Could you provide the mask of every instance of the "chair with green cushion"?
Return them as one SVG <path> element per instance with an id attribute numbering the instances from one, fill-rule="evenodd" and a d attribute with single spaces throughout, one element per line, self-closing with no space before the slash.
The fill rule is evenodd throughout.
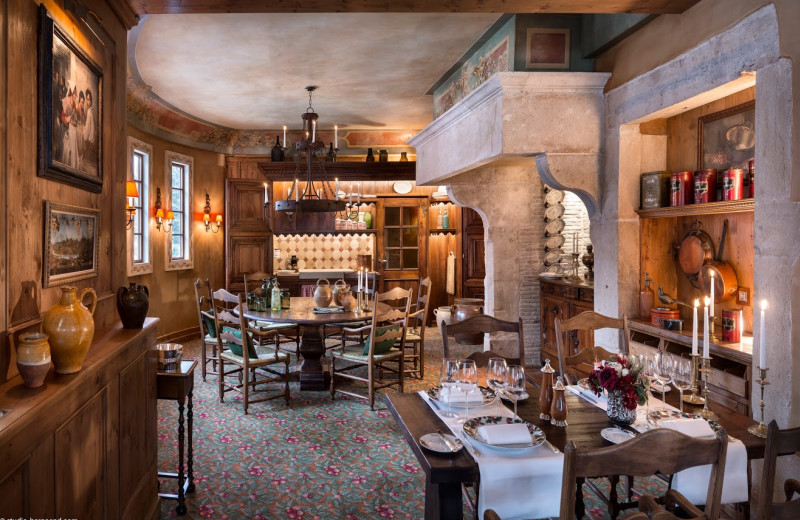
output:
<path id="1" fill-rule="evenodd" d="M 255 320 L 254 325 L 261 328 L 278 331 L 279 335 L 279 343 L 284 351 L 295 354 L 299 359 L 300 355 L 300 345 L 301 331 L 299 325 L 272 322 L 264 320 Z M 271 276 L 263 272 L 254 272 L 256 273 L 244 274 L 244 280 L 245 294 L 260 289 L 260 282 Z M 295 342 L 294 348 L 290 349 L 284 346 L 284 343 L 290 343 Z"/>
<path id="2" fill-rule="evenodd" d="M 417 295 L 417 299 L 415 304 L 409 315 L 409 323 L 405 341 L 405 347 L 406 351 L 405 358 L 407 365 L 404 372 L 420 379 L 424 379 L 424 358 L 425 332 L 428 316 L 428 307 L 431 290 L 431 281 L 430 276 L 420 280 Z"/>
<path id="3" fill-rule="evenodd" d="M 247 414 L 250 404 L 283 397 L 288 405 L 290 397 L 289 388 L 289 355 L 280 350 L 277 331 L 254 327 L 242 314 L 236 315 L 230 309 L 236 306 L 243 306 L 246 302 L 246 295 L 235 296 L 221 288 L 212 295 L 213 314 L 206 314 L 213 317 L 220 341 L 227 347 L 219 354 L 219 370 L 218 381 L 220 402 L 224 402 L 224 396 L 226 392 L 234 391 L 242 394 L 245 414 Z M 279 392 L 270 391 L 271 383 L 283 383 L 283 389 Z M 251 397 L 259 386 L 258 392 L 263 392 L 263 396 L 257 398 Z M 226 365 L 232 366 L 231 370 L 226 370 Z"/>
<path id="4" fill-rule="evenodd" d="M 367 400 L 374 411 L 375 391 L 383 388 L 394 387 L 402 393 L 404 389 L 404 350 L 409 311 L 411 305 L 412 291 L 396 288 L 385 293 L 377 294 L 373 300 L 372 318 L 369 325 L 355 328 L 344 327 L 343 332 L 348 336 L 363 332 L 370 333 L 364 343 L 356 345 L 341 344 L 331 349 L 330 369 L 331 373 L 331 385 L 330 389 L 332 400 L 339 393 Z M 379 316 L 377 311 L 379 302 L 384 303 L 390 301 L 404 301 L 404 304 Z M 367 395 L 358 393 L 350 387 L 341 387 L 345 383 L 367 383 Z M 400 344 L 400 350 L 392 348 L 398 340 Z"/>
<path id="5" fill-rule="evenodd" d="M 201 370 L 203 381 L 205 381 L 208 374 L 217 375 L 218 371 L 217 367 L 219 358 L 219 349 L 217 329 L 213 318 L 212 303 L 212 291 L 208 279 L 199 279 L 198 277 L 194 284 L 201 338 Z M 206 368 L 210 362 L 211 369 Z"/>

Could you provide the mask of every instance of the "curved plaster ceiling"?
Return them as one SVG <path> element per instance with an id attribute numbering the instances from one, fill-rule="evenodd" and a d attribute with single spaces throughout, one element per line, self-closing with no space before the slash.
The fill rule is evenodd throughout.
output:
<path id="1" fill-rule="evenodd" d="M 294 130 L 301 126 L 300 116 L 308 106 L 307 84 L 320 86 L 313 96 L 313 105 L 324 128 L 337 124 L 344 129 L 421 129 L 432 121 L 433 99 L 424 93 L 498 18 L 497 14 L 346 13 L 328 14 L 266 14 L 219 14 L 149 15 L 140 26 L 134 49 L 136 72 L 158 97 L 178 109 L 202 120 L 234 129 L 278 129 L 285 125 Z"/>

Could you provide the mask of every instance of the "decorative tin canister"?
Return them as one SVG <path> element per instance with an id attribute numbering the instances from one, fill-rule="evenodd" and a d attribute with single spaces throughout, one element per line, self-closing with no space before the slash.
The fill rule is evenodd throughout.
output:
<path id="1" fill-rule="evenodd" d="M 697 204 L 712 202 L 716 201 L 716 193 L 717 189 L 716 185 L 717 171 L 716 169 L 702 169 L 694 172 L 694 203 Z"/>
<path id="2" fill-rule="evenodd" d="M 741 342 L 741 334 L 742 320 L 741 311 L 737 310 L 722 310 L 722 338 L 724 341 L 735 342 Z"/>
<path id="3" fill-rule="evenodd" d="M 749 171 L 749 198 L 754 198 L 754 159 L 750 159 L 748 163 Z"/>
<path id="4" fill-rule="evenodd" d="M 665 320 L 672 319 L 676 320 L 680 318 L 679 310 L 670 309 L 665 307 L 660 307 L 651 309 L 651 324 L 660 328 L 665 328 Z"/>
<path id="5" fill-rule="evenodd" d="M 722 201 L 728 201 L 739 200 L 743 198 L 743 188 L 744 170 L 740 169 L 730 169 L 723 172 L 722 189 Z"/>
<path id="6" fill-rule="evenodd" d="M 671 206 L 682 206 L 691 204 L 693 200 L 693 191 L 692 180 L 693 176 L 692 172 L 686 171 L 676 172 L 671 174 L 670 186 L 671 198 Z"/>
<path id="7" fill-rule="evenodd" d="M 661 208 L 669 205 L 670 197 L 670 184 L 671 174 L 661 171 L 643 173 L 641 176 L 641 209 Z"/>

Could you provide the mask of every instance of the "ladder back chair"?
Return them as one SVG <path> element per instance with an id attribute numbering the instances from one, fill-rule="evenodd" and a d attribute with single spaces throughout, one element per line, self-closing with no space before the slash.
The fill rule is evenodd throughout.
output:
<path id="1" fill-rule="evenodd" d="M 420 280 L 417 295 L 417 299 L 409 315 L 409 323 L 405 341 L 405 360 L 409 366 L 405 367 L 405 373 L 420 379 L 424 379 L 424 361 L 425 331 L 428 318 L 428 306 L 430 298 L 431 288 L 431 281 L 430 276 Z"/>
<path id="2" fill-rule="evenodd" d="M 221 348 L 218 337 L 218 332 L 213 315 L 212 290 L 208 279 L 202 279 L 198 278 L 194 283 L 194 288 L 196 300 L 201 339 L 201 372 L 203 381 L 206 381 L 207 374 L 218 375 L 218 370 L 219 352 Z M 212 369 L 207 369 L 210 362 Z"/>
<path id="3" fill-rule="evenodd" d="M 603 348 L 594 346 L 585 346 L 579 350 L 579 342 L 577 331 L 593 331 L 606 328 L 620 329 L 623 333 L 620 351 L 621 355 L 627 355 L 629 351 L 629 332 L 627 316 L 623 315 L 621 319 L 611 318 L 592 311 L 585 311 L 577 316 L 562 322 L 556 317 L 554 323 L 558 356 L 558 370 L 566 384 L 574 384 L 579 378 L 578 371 L 569 368 L 577 369 L 581 368 L 583 372 L 591 372 L 591 366 L 595 360 L 607 359 L 613 354 Z"/>
<path id="4" fill-rule="evenodd" d="M 292 353 L 299 358 L 300 356 L 300 347 L 301 329 L 299 325 L 272 322 L 264 320 L 259 320 L 254 323 L 258 327 L 278 331 L 279 335 L 279 344 L 284 351 Z M 245 291 L 245 296 L 249 293 L 259 288 L 259 282 L 271 276 L 264 272 L 256 272 L 243 275 Z M 284 343 L 290 343 L 295 342 L 295 348 L 291 349 L 284 347 Z"/>
<path id="5" fill-rule="evenodd" d="M 785 502 L 773 502 L 773 497 L 777 466 L 777 456 L 792 455 L 800 451 L 800 428 L 787 429 L 783 430 L 779 429 L 776 422 L 772 420 L 768 426 L 767 436 L 757 512 L 757 520 L 764 520 L 774 519 L 779 520 L 800 519 L 800 498 L 790 500 L 795 493 L 800 493 L 800 482 L 794 479 L 789 479 L 784 482 L 784 493 L 786 498 Z"/>
<path id="6" fill-rule="evenodd" d="M 244 413 L 248 414 L 250 404 L 283 397 L 288 405 L 290 400 L 289 385 L 289 355 L 280 350 L 277 331 L 256 328 L 241 314 L 235 315 L 230 308 L 234 306 L 243 306 L 246 302 L 246 297 L 241 295 L 237 296 L 221 289 L 213 293 L 213 314 L 220 340 L 228 347 L 219 355 L 219 370 L 218 381 L 220 402 L 224 402 L 224 396 L 226 392 L 234 391 L 243 394 Z M 283 391 L 279 393 L 267 393 L 270 382 L 283 382 Z M 258 385 L 265 385 L 263 397 L 253 399 L 252 395 Z M 270 338 L 275 340 L 272 345 L 266 346 Z M 226 364 L 234 366 L 231 370 L 226 371 Z M 230 381 L 229 376 L 234 376 L 234 380 Z"/>
<path id="7" fill-rule="evenodd" d="M 450 358 L 449 337 L 458 334 L 468 334 L 505 332 L 517 335 L 517 347 L 512 356 L 504 356 L 495 351 L 480 351 L 471 353 L 467 358 L 475 360 L 478 367 L 487 367 L 489 358 L 496 357 L 503 357 L 509 364 L 522 365 L 524 361 L 524 341 L 523 326 L 521 318 L 515 322 L 502 320 L 486 315 L 476 315 L 465 320 L 449 325 L 442 321 L 440 327 L 442 337 L 444 358 Z"/>
<path id="8" fill-rule="evenodd" d="M 363 344 L 349 345 L 344 342 L 331 350 L 330 366 L 331 378 L 330 394 L 333 400 L 337 392 L 368 401 L 371 411 L 375 409 L 375 391 L 384 388 L 395 387 L 400 392 L 404 392 L 404 364 L 405 338 L 413 290 L 395 288 L 387 292 L 378 294 L 373 299 L 372 318 L 369 325 L 354 328 L 344 327 L 343 332 L 347 336 L 368 331 L 369 335 Z M 398 308 L 393 308 L 382 315 L 378 316 L 378 303 L 403 300 L 405 304 Z M 341 386 L 340 379 L 351 384 L 367 383 L 367 395 L 360 394 L 350 388 Z M 384 371 L 397 378 L 384 377 Z M 400 349 L 391 348 L 399 341 Z M 366 376 L 362 373 L 366 370 Z"/>

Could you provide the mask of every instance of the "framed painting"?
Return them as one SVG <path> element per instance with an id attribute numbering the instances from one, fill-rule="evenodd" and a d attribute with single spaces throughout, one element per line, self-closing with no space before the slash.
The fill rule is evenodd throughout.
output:
<path id="1" fill-rule="evenodd" d="M 698 169 L 714 168 L 719 171 L 734 168 L 748 169 L 748 161 L 754 157 L 755 148 L 755 101 L 751 101 L 711 114 L 698 118 Z"/>
<path id="2" fill-rule="evenodd" d="M 102 161 L 102 124 L 103 78 L 101 69 L 51 18 L 43 5 L 39 7 L 38 72 L 38 175 L 97 193 L 102 191 L 103 178 Z"/>
<path id="3" fill-rule="evenodd" d="M 528 28 L 526 46 L 526 69 L 570 69 L 570 29 L 533 28 Z"/>
<path id="4" fill-rule="evenodd" d="M 84 279 L 95 277 L 98 273 L 99 227 L 100 210 L 84 208 L 45 201 L 43 283 L 44 288 L 61 285 Z"/>

